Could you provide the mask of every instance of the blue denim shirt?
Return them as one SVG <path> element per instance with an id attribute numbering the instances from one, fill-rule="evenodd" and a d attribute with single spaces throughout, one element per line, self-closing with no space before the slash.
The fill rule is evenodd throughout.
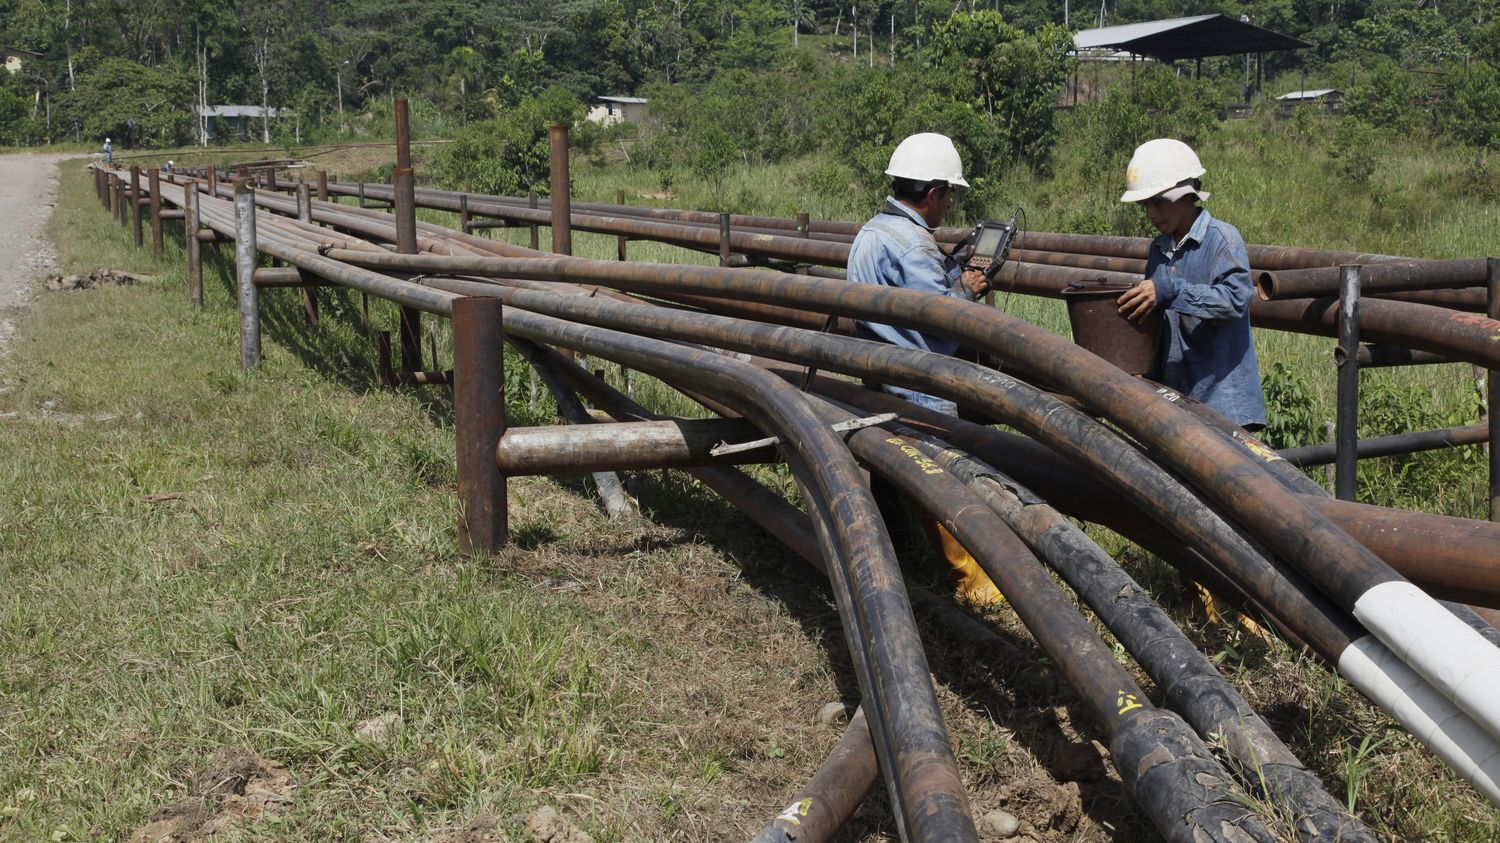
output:
<path id="1" fill-rule="evenodd" d="M 852 245 L 847 264 L 847 278 L 853 282 L 924 291 L 968 301 L 972 298 L 958 280 L 961 270 L 959 263 L 941 251 L 929 227 L 915 211 L 891 197 L 887 197 L 884 209 L 861 228 Z M 958 343 L 948 338 L 890 325 L 858 321 L 855 326 L 860 336 L 898 346 L 950 355 L 956 351 Z M 957 413 L 953 402 L 894 386 L 882 386 L 885 391 L 925 407 L 950 414 Z"/>
<path id="2" fill-rule="evenodd" d="M 1158 304 L 1165 312 L 1156 378 L 1165 385 L 1210 406 L 1241 425 L 1265 424 L 1265 408 L 1251 331 L 1249 307 L 1254 291 L 1245 244 L 1237 229 L 1201 210 L 1182 243 L 1175 248 L 1170 235 L 1159 236 L 1152 242 L 1145 274 L 1154 283 Z"/>

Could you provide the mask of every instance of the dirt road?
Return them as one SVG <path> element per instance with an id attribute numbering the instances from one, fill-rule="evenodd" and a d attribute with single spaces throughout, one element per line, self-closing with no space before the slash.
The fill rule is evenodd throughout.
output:
<path id="1" fill-rule="evenodd" d="M 43 230 L 53 208 L 58 179 L 57 163 L 78 155 L 13 154 L 0 156 L 0 357 L 4 357 L 19 318 L 34 293 L 39 278 L 55 266 L 53 251 L 43 236 Z"/>

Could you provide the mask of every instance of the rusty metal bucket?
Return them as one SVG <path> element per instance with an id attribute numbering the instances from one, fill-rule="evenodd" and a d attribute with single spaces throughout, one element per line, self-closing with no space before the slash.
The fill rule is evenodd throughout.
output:
<path id="1" fill-rule="evenodd" d="M 1095 282 L 1075 282 L 1062 292 L 1067 308 L 1075 343 L 1131 374 L 1138 375 L 1147 374 L 1154 366 L 1162 318 L 1161 310 L 1157 309 L 1139 322 L 1131 321 L 1119 314 L 1116 300 L 1130 286 L 1116 282 L 1099 281 Z"/>

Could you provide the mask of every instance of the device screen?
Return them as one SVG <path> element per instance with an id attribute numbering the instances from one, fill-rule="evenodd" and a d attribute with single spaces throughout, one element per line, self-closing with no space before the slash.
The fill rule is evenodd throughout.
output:
<path id="1" fill-rule="evenodd" d="M 1003 230 L 997 228 L 983 227 L 973 252 L 976 257 L 995 257 L 1003 237 Z"/>

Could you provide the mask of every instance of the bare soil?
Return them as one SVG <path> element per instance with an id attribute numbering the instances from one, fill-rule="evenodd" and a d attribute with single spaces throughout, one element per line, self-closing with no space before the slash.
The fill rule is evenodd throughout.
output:
<path id="1" fill-rule="evenodd" d="M 15 330 L 16 324 L 35 291 L 38 278 L 55 266 L 55 255 L 42 233 L 54 207 L 58 178 L 57 163 L 75 156 L 35 154 L 0 155 L 0 219 L 6 222 L 0 230 L 0 359 L 4 356 Z"/>
<path id="2" fill-rule="evenodd" d="M 296 784 L 293 775 L 282 765 L 262 759 L 249 750 L 241 747 L 227 747 L 219 750 L 193 780 L 193 793 L 166 806 L 153 815 L 149 823 L 131 835 L 129 843 L 192 843 L 209 840 L 232 827 L 257 820 L 290 804 Z"/>

